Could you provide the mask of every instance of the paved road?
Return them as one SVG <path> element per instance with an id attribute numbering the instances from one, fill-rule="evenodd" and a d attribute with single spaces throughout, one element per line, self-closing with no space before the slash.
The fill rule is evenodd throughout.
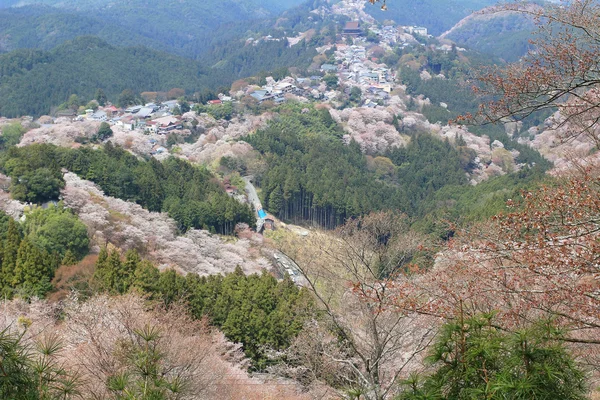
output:
<path id="1" fill-rule="evenodd" d="M 246 176 L 241 178 L 245 181 L 245 190 L 247 194 L 249 202 L 251 203 L 256 213 L 262 209 L 262 205 L 255 188 L 251 182 L 254 176 Z M 260 231 L 265 221 L 256 214 L 257 222 L 257 232 L 261 232 Z"/>

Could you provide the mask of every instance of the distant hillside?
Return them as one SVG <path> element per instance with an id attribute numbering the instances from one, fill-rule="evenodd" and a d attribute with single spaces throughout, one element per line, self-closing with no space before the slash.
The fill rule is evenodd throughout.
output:
<path id="1" fill-rule="evenodd" d="M 111 23 L 91 16 L 71 13 L 48 6 L 34 5 L 34 6 L 0 9 L 0 52 L 6 52 L 22 48 L 33 48 L 45 50 L 51 49 L 67 41 L 83 35 L 93 35 L 113 44 L 119 44 L 123 46 L 144 45 L 158 49 L 167 49 L 160 42 L 144 37 L 133 29 Z"/>
<path id="2" fill-rule="evenodd" d="M 220 85 L 228 87 L 238 78 L 256 75 L 262 71 L 266 72 L 289 66 L 307 67 L 315 53 L 314 44 L 302 42 L 290 49 L 285 41 L 263 43 L 257 46 L 238 45 L 220 59 L 218 67 L 140 46 L 132 47 L 116 47 L 96 37 L 87 36 L 77 38 L 49 51 L 22 49 L 0 55 L 0 116 L 10 117 L 47 114 L 51 107 L 65 102 L 71 93 L 90 100 L 98 88 L 102 88 L 110 100 L 115 101 L 123 90 L 130 89 L 138 93 L 144 91 L 167 91 L 173 88 L 184 88 L 189 95 L 207 89 L 217 89 Z"/>
<path id="3" fill-rule="evenodd" d="M 393 20 L 397 23 L 403 25 L 417 25 L 427 27 L 430 34 L 437 36 L 448 30 L 463 18 L 469 15 L 473 12 L 497 3 L 496 0 L 394 0 L 388 2 L 387 11 L 383 11 L 376 5 L 373 6 L 367 5 L 364 10 L 380 21 L 389 20 Z"/>
<path id="4" fill-rule="evenodd" d="M 144 45 L 193 58 L 205 51 L 216 38 L 239 36 L 250 28 L 252 21 L 273 17 L 290 8 L 300 4 L 303 0 L 209 0 L 205 1 L 193 0 L 165 0 L 159 1 L 137 0 L 109 1 L 91 0 L 12 0 L 10 4 L 20 7 L 0 9 L 0 51 L 25 47 L 50 48 L 64 40 L 68 40 L 81 35 L 96 35 L 114 45 Z"/>
<path id="5" fill-rule="evenodd" d="M 474 14 L 463 19 L 451 29 L 441 36 L 452 40 L 459 44 L 503 59 L 508 62 L 516 61 L 526 53 L 530 47 L 528 41 L 531 37 L 531 33 L 535 28 L 533 21 L 529 18 L 520 14 L 504 12 L 491 14 Z"/>
<path id="6" fill-rule="evenodd" d="M 13 117 L 26 114 L 37 115 L 49 113 L 51 106 L 65 102 L 71 93 L 75 93 L 84 98 L 91 99 L 98 88 L 102 88 L 110 99 L 115 100 L 124 89 L 131 89 L 138 92 L 146 90 L 167 90 L 178 87 L 191 92 L 198 90 L 207 84 L 208 78 L 204 69 L 196 62 L 179 57 L 141 47 L 119 48 L 93 37 L 81 37 L 48 52 L 32 50 L 18 50 L 0 56 L 0 116 Z"/>

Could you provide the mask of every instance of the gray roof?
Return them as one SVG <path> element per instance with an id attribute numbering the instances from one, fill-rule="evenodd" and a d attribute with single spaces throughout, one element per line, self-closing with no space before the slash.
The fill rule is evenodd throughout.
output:
<path id="1" fill-rule="evenodd" d="M 95 119 L 99 119 L 106 118 L 107 116 L 106 112 L 102 111 L 98 111 L 93 114 L 92 113 L 92 118 Z"/>
<path id="2" fill-rule="evenodd" d="M 258 101 L 262 101 L 265 97 L 267 95 L 267 91 L 265 90 L 258 90 L 251 93 L 251 96 L 258 100 Z"/>
<path id="3" fill-rule="evenodd" d="M 140 118 L 145 118 L 149 116 L 153 113 L 154 110 L 153 107 L 143 107 L 137 112 L 137 116 L 142 117 Z"/>

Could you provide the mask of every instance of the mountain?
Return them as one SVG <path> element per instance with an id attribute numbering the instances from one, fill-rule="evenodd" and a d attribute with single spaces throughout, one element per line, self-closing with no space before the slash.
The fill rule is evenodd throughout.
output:
<path id="1" fill-rule="evenodd" d="M 285 41 L 272 41 L 253 46 L 240 45 L 223 56 L 218 64 L 212 67 L 204 63 L 141 46 L 129 47 L 114 46 L 96 37 L 84 36 L 67 42 L 49 51 L 21 49 L 0 55 L 0 108 L 0 116 L 11 117 L 22 115 L 38 115 L 50 113 L 50 108 L 66 101 L 70 94 L 75 94 L 84 99 L 91 99 L 98 88 L 102 88 L 110 100 L 115 101 L 123 90 L 130 89 L 137 93 L 145 91 L 167 91 L 173 88 L 183 88 L 188 94 L 229 85 L 238 78 L 256 75 L 262 71 L 273 71 L 290 66 L 307 67 L 316 53 L 313 44 L 303 41 L 290 48 Z"/>
<path id="2" fill-rule="evenodd" d="M 532 37 L 531 32 L 535 30 L 535 25 L 531 18 L 512 12 L 502 12 L 490 14 L 473 14 L 463 19 L 449 30 L 441 35 L 442 38 L 447 38 L 463 46 L 491 55 L 501 58 L 509 63 L 517 60 L 527 53 L 530 47 L 529 41 Z"/>
<path id="3" fill-rule="evenodd" d="M 206 71 L 195 61 L 141 47 L 118 48 L 94 37 L 81 37 L 62 45 L 51 51 L 28 50 L 24 49 L 0 55 L 0 96 L 3 100 L 0 104 L 0 115 L 10 117 L 27 114 L 37 115 L 49 113 L 51 107 L 66 101 L 70 94 L 75 93 L 84 98 L 91 99 L 98 88 L 102 88 L 110 99 L 116 100 L 117 96 L 125 89 L 131 89 L 138 92 L 146 90 L 168 90 L 172 88 L 182 88 L 188 91 L 194 91 L 206 86 L 208 80 Z"/>
<path id="4" fill-rule="evenodd" d="M 118 44 L 126 46 L 130 46 L 143 44 L 158 49 L 167 50 L 167 46 L 163 46 L 160 42 L 143 36 L 132 29 L 96 18 L 90 15 L 77 14 L 42 5 L 35 5 L 26 7 L 0 9 L 0 52 L 5 52 L 23 48 L 34 48 L 44 50 L 49 50 L 67 41 L 79 36 L 90 35 L 96 36 L 112 44 Z"/>
<path id="5" fill-rule="evenodd" d="M 300 4 L 301 0 L 269 1 L 249 0 L 202 1 L 194 0 L 171 0 L 150 2 L 146 0 L 107 1 L 87 0 L 83 1 L 63 0 L 22 0 L 3 3 L 5 7 L 0 14 L 0 51 L 33 46 L 40 48 L 51 48 L 62 40 L 68 40 L 80 35 L 96 35 L 112 44 L 119 45 L 144 45 L 192 58 L 199 56 L 216 39 L 239 36 L 250 29 L 253 21 L 277 16 L 282 12 Z"/>
<path id="6" fill-rule="evenodd" d="M 392 20 L 401 25 L 414 25 L 427 27 L 429 33 L 436 36 L 441 34 L 453 26 L 463 18 L 474 12 L 498 2 L 494 0 L 394 0 L 387 3 L 387 11 L 382 11 L 377 5 L 373 6 L 367 5 L 364 10 L 379 21 Z"/>

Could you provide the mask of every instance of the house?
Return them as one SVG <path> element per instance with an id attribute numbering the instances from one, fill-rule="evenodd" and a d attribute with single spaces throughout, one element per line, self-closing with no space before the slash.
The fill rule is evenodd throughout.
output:
<path id="1" fill-rule="evenodd" d="M 116 124 L 118 126 L 122 126 L 124 129 L 129 130 L 133 130 L 135 126 L 134 118 L 131 116 L 126 116 L 117 121 Z"/>
<path id="2" fill-rule="evenodd" d="M 405 31 L 409 31 L 407 32 L 411 34 L 416 34 L 422 36 L 427 36 L 428 33 L 427 28 L 423 27 L 414 26 L 410 26 L 410 27 L 405 28 Z"/>
<path id="3" fill-rule="evenodd" d="M 167 149 L 164 147 L 157 144 L 158 145 L 155 145 L 150 153 L 152 155 L 167 153 L 168 153 L 168 149 Z"/>
<path id="4" fill-rule="evenodd" d="M 330 64 L 325 64 L 321 65 L 321 71 L 328 73 L 329 72 L 335 72 L 339 69 L 338 68 L 336 65 Z"/>
<path id="5" fill-rule="evenodd" d="M 125 112 L 133 114 L 137 113 L 143 106 L 141 105 L 134 105 L 136 106 L 132 106 L 126 109 L 125 108 Z"/>
<path id="6" fill-rule="evenodd" d="M 107 115 L 105 111 L 97 111 L 90 116 L 91 119 L 95 121 L 107 121 Z"/>
<path id="7" fill-rule="evenodd" d="M 212 105 L 218 105 L 222 104 L 222 100 L 209 100 L 207 103 L 207 104 Z"/>
<path id="8" fill-rule="evenodd" d="M 154 133 L 154 134 L 158 132 L 158 126 L 157 122 L 153 121 L 147 121 L 145 127 L 145 131 L 149 133 Z"/>
<path id="9" fill-rule="evenodd" d="M 170 100 L 162 103 L 162 108 L 165 109 L 173 110 L 174 108 L 178 106 L 178 104 L 177 100 Z"/>
<path id="10" fill-rule="evenodd" d="M 59 117 L 74 117 L 76 116 L 76 112 L 74 110 L 70 109 L 64 109 L 66 110 L 61 110 L 56 113 L 56 116 Z"/>
<path id="11" fill-rule="evenodd" d="M 295 88 L 295 86 L 288 82 L 281 82 L 275 85 L 275 89 L 280 91 L 284 93 L 291 93 Z"/>
<path id="12" fill-rule="evenodd" d="M 359 22 L 357 21 L 346 22 L 344 29 L 343 27 L 342 35 L 355 37 L 361 35 L 362 33 Z"/>
<path id="13" fill-rule="evenodd" d="M 162 134 L 178 129 L 182 129 L 183 126 L 180 120 L 172 116 L 166 116 L 158 118 L 153 121 L 157 124 L 158 129 L 158 133 L 162 133 Z"/>
<path id="14" fill-rule="evenodd" d="M 148 118 L 151 116 L 154 111 L 154 108 L 152 107 L 142 107 L 136 114 L 136 116 L 143 119 Z"/>
<path id="15" fill-rule="evenodd" d="M 250 95 L 258 101 L 260 102 L 264 101 L 268 94 L 266 90 L 257 90 L 250 94 Z"/>
<path id="16" fill-rule="evenodd" d="M 108 115 L 112 116 L 110 117 L 117 115 L 119 111 L 114 105 L 110 105 L 112 106 L 104 107 L 104 110 L 107 114 Z"/>

